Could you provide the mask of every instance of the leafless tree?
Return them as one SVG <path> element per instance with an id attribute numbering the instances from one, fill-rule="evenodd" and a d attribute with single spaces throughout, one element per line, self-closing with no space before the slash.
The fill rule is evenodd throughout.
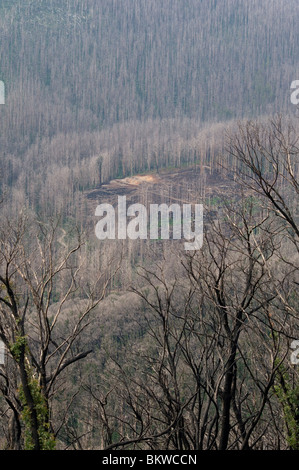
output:
<path id="1" fill-rule="evenodd" d="M 9 364 L 13 360 L 17 370 L 18 377 L 17 384 L 22 386 L 23 400 L 18 396 L 18 407 L 11 401 L 10 406 L 17 420 L 18 430 L 20 426 L 19 408 L 28 410 L 28 422 L 31 446 L 35 449 L 40 449 L 42 445 L 42 433 L 48 431 L 55 436 L 56 432 L 51 417 L 51 400 L 55 392 L 55 385 L 59 376 L 69 367 L 88 356 L 92 350 L 79 344 L 82 334 L 90 325 L 93 310 L 103 299 L 109 279 L 104 272 L 97 273 L 95 279 L 83 279 L 86 275 L 86 258 L 82 253 L 84 242 L 78 234 L 68 234 L 68 241 L 57 223 L 41 223 L 21 215 L 15 223 L 9 219 L 1 228 L 1 272 L 0 276 L 1 288 L 0 338 L 5 344 L 9 358 Z M 12 387 L 15 375 L 11 375 L 11 367 L 3 367 L 1 373 L 3 389 L 7 390 Z M 44 417 L 40 418 L 38 406 L 44 404 Z M 7 391 L 5 399 L 8 403 L 9 395 Z M 16 389 L 12 390 L 16 400 Z M 39 396 L 41 403 L 37 402 Z"/>

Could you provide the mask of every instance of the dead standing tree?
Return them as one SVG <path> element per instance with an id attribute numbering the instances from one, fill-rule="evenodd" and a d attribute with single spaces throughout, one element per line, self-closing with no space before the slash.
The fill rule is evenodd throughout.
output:
<path id="1" fill-rule="evenodd" d="M 165 256 L 163 261 L 150 269 L 143 267 L 140 272 L 140 283 L 132 289 L 144 301 L 143 326 L 147 332 L 142 343 L 134 345 L 126 351 L 126 357 L 121 360 L 111 358 L 111 399 L 114 393 L 122 399 L 118 416 L 109 409 L 109 403 L 105 403 L 106 417 L 110 415 L 110 434 L 116 422 L 123 431 L 119 440 L 107 447 L 112 448 L 133 445 L 144 447 L 169 449 L 241 449 L 258 448 L 265 435 L 269 436 L 268 423 L 263 422 L 262 417 L 269 404 L 269 396 L 278 366 L 277 361 L 278 349 L 266 341 L 270 325 L 269 305 L 276 299 L 276 294 L 271 285 L 265 263 L 265 258 L 269 261 L 274 254 L 276 248 L 266 230 L 260 235 L 258 248 L 256 244 L 255 231 L 259 226 L 266 224 L 267 220 L 256 220 L 250 203 L 241 205 L 239 213 L 234 212 L 234 217 L 227 211 L 226 221 L 221 223 L 212 222 L 206 235 L 204 247 L 201 251 L 190 255 L 182 253 L 175 263 L 183 269 L 177 274 L 170 267 L 170 256 Z"/>
<path id="2" fill-rule="evenodd" d="M 99 273 L 93 281 L 86 280 L 84 269 L 87 260 L 80 253 L 83 249 L 83 240 L 78 236 L 69 241 L 62 249 L 58 239 L 60 233 L 58 223 L 45 225 L 21 216 L 15 225 L 10 220 L 1 228 L 0 255 L 1 268 L 0 277 L 1 290 L 0 301 L 0 337 L 6 347 L 10 363 L 13 359 L 19 377 L 17 383 L 22 386 L 20 393 L 14 392 L 18 399 L 18 407 L 11 406 L 19 430 L 25 423 L 25 446 L 37 450 L 44 448 L 52 448 L 55 444 L 55 427 L 51 419 L 51 399 L 58 376 L 70 366 L 93 352 L 88 347 L 78 350 L 79 340 L 90 324 L 92 312 L 103 298 L 109 280 L 104 273 Z M 7 384 L 11 383 L 10 373 L 11 367 L 3 368 L 2 377 Z M 70 302 L 69 315 L 65 316 L 64 308 Z"/>
<path id="3" fill-rule="evenodd" d="M 275 387 L 282 406 L 285 422 L 287 441 L 291 448 L 297 449 L 299 440 L 299 420 L 298 411 L 294 403 L 298 402 L 298 371 L 295 364 L 290 364 L 290 343 L 299 338 L 298 322 L 299 246 L 298 200 L 299 194 L 299 165 L 298 128 L 294 123 L 278 115 L 264 123 L 251 121 L 240 125 L 235 133 L 228 136 L 228 152 L 237 163 L 237 179 L 241 186 L 255 198 L 258 209 L 274 221 L 269 237 L 280 241 L 275 253 L 276 263 L 267 263 L 260 249 L 260 253 L 263 258 L 270 279 L 280 305 L 278 313 L 273 307 L 271 314 L 271 325 L 276 330 L 273 337 L 280 350 L 280 359 L 284 360 L 279 369 Z M 258 239 L 256 245 L 259 250 Z"/>

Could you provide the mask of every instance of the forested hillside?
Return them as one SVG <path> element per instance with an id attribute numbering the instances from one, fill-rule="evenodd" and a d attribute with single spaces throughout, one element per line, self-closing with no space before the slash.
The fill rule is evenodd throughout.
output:
<path id="1" fill-rule="evenodd" d="M 298 380 L 299 188 L 298 111 L 291 101 L 291 83 L 299 77 L 299 0 L 4 0 L 0 0 L 0 80 L 5 85 L 5 102 L 0 108 L 0 449 L 177 450 L 299 450 Z M 119 195 L 125 195 L 131 204 L 203 204 L 204 216 L 203 244 L 200 250 L 184 250 L 184 240 L 174 238 L 174 218 L 169 223 L 170 238 L 97 240 L 95 233 L 97 204 L 106 203 L 116 207 Z"/>
<path id="2" fill-rule="evenodd" d="M 1 2 L 0 75 L 6 86 L 6 106 L 1 108 L 2 187 L 18 188 L 18 199 L 22 196 L 38 210 L 37 194 L 47 200 L 53 186 L 57 195 L 73 204 L 66 187 L 73 193 L 79 188 L 97 185 L 99 181 L 98 166 L 101 161 L 103 180 L 138 172 L 161 165 L 176 165 L 206 156 L 203 145 L 213 146 L 213 141 L 221 138 L 219 128 L 211 129 L 215 123 L 246 117 L 253 117 L 290 109 L 290 85 L 295 76 L 299 59 L 298 40 L 298 10 L 296 0 L 289 1 L 285 4 L 279 1 L 187 0 L 183 2 L 176 0 L 151 1 L 143 0 L 78 1 L 18 0 Z M 214 137 L 202 139 L 201 132 L 206 123 Z M 51 201 L 51 210 L 55 210 L 55 202 Z"/>

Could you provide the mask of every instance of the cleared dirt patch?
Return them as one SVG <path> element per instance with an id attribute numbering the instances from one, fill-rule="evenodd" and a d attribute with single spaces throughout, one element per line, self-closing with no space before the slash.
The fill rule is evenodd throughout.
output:
<path id="1" fill-rule="evenodd" d="M 121 184 L 138 185 L 145 183 L 156 184 L 160 182 L 161 178 L 157 175 L 150 174 L 148 175 L 136 175 L 132 177 L 127 177 L 117 181 Z"/>
<path id="2" fill-rule="evenodd" d="M 148 202 L 167 202 L 198 203 L 202 202 L 206 203 L 208 198 L 220 196 L 231 197 L 235 190 L 235 183 L 231 180 L 224 178 L 219 174 L 210 174 L 210 171 L 204 170 L 201 173 L 199 167 L 191 167 L 182 169 L 165 169 L 158 172 L 144 175 L 136 175 L 119 179 L 114 179 L 85 194 L 85 198 L 93 204 L 92 209 L 94 211 L 94 201 L 100 202 L 107 202 L 114 205 L 117 201 L 117 196 L 127 196 L 129 200 L 143 203 L 142 194 L 147 194 Z"/>

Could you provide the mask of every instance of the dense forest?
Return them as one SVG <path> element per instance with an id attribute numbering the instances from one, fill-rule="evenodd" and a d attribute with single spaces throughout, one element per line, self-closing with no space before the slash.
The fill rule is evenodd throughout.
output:
<path id="1" fill-rule="evenodd" d="M 53 213 L 62 207 L 62 200 L 74 205 L 71 195 L 81 188 L 91 187 L 99 183 L 99 163 L 103 180 L 155 168 L 157 158 L 160 165 L 178 165 L 183 161 L 191 162 L 205 155 L 202 145 L 212 146 L 221 139 L 221 131 L 214 124 L 241 118 L 267 115 L 271 112 L 290 112 L 290 84 L 294 79 L 299 58 L 298 41 L 298 10 L 296 0 L 285 3 L 273 0 L 240 2 L 228 0 L 218 1 L 173 0 L 149 1 L 145 0 L 73 1 L 64 2 L 54 1 L 24 0 L 20 1 L 1 1 L 0 75 L 6 86 L 6 106 L 1 108 L 1 150 L 3 155 L 1 187 L 8 186 L 10 198 L 23 198 L 38 211 L 50 205 Z"/>
<path id="2" fill-rule="evenodd" d="M 0 104 L 0 448 L 8 450 L 40 449 L 75 450 L 299 450 L 299 328 L 298 317 L 299 219 L 298 206 L 299 184 L 298 109 L 291 101 L 291 83 L 299 77 L 299 8 L 297 0 L 65 0 L 0 0 L 0 79 L 5 89 L 5 104 Z M 100 240 L 95 237 L 96 207 L 103 202 L 115 206 L 120 195 L 126 195 L 128 203 L 153 204 L 202 204 L 204 209 L 203 248 L 187 252 L 179 238 Z M 173 219 L 169 226 L 171 236 L 175 232 Z"/>

